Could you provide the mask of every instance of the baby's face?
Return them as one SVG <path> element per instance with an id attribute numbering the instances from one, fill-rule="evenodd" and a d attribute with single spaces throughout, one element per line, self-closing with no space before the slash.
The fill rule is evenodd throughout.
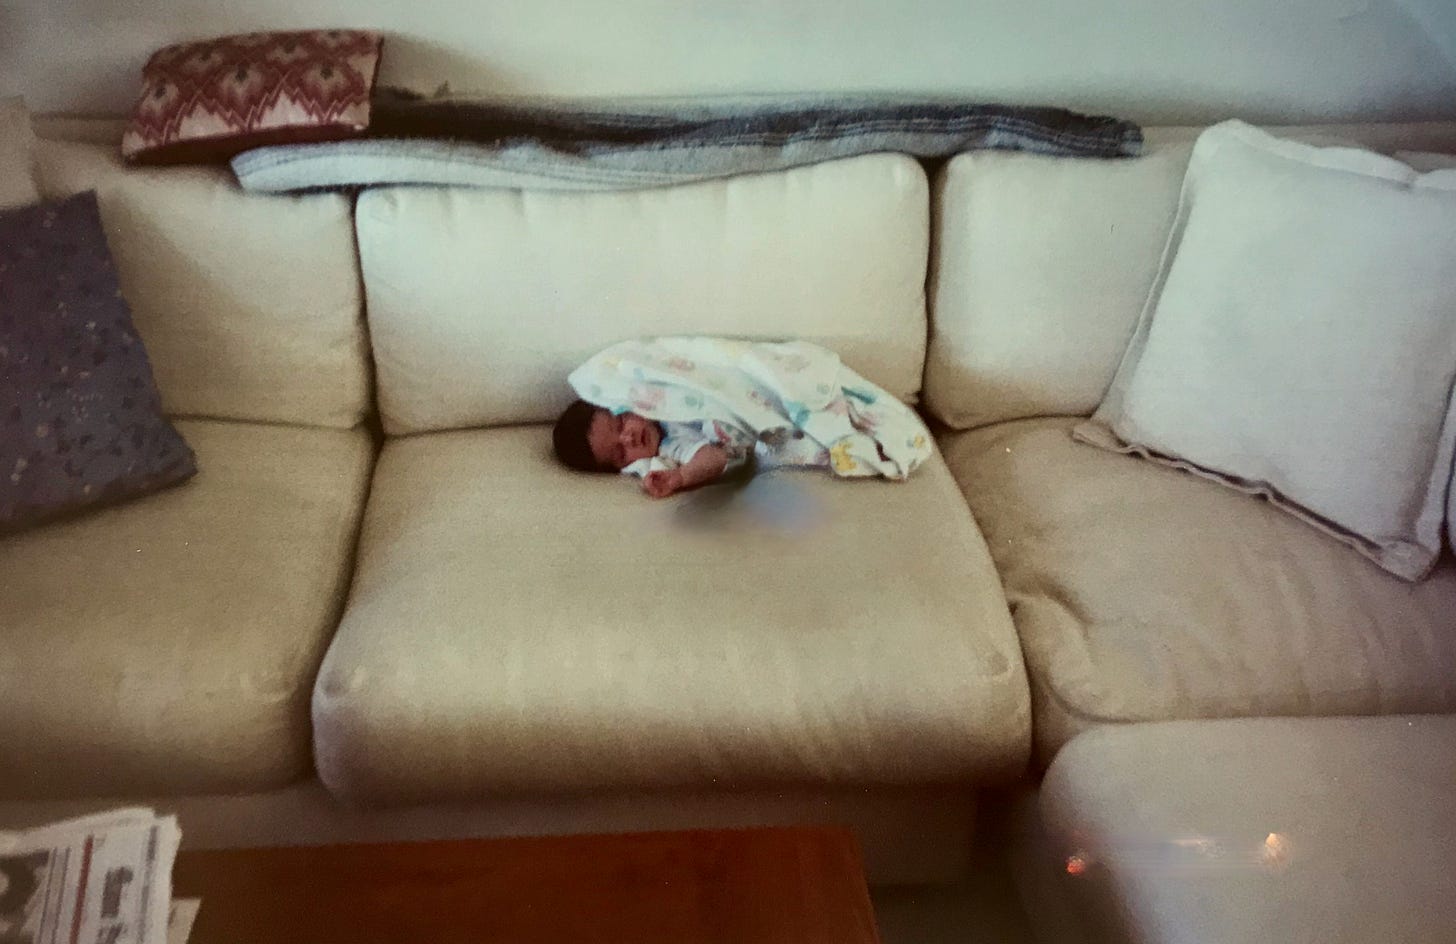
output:
<path id="1" fill-rule="evenodd" d="M 614 416 L 604 409 L 597 409 L 589 425 L 587 433 L 588 443 L 595 459 L 600 463 L 619 470 L 639 460 L 657 455 L 661 436 L 660 427 L 654 422 L 632 412 Z"/>

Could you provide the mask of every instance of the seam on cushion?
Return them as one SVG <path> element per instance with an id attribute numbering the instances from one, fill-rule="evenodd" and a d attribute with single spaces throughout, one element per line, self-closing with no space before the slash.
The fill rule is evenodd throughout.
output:
<path id="1" fill-rule="evenodd" d="M 1052 672 L 1040 672 L 1041 688 L 1047 698 L 1069 717 L 1080 722 L 1103 724 L 1118 724 L 1172 720 L 1194 720 L 1210 718 L 1255 716 L 1259 715 L 1189 714 L 1175 712 L 1170 714 L 1147 711 L 1117 715 L 1094 710 L 1070 699 L 1053 683 Z M 1067 613 L 1082 626 L 1090 625 L 1091 621 L 1078 616 L 1078 612 L 1053 585 L 1043 584 L 1035 594 L 1020 591 L 1019 597 L 1033 596 L 1040 602 L 1045 601 Z M 1096 680 L 1101 680 L 1101 669 L 1089 654 L 1086 661 L 1094 670 Z M 1011 600 L 1013 623 L 1020 605 L 1019 600 Z M 1079 635 L 1084 649 L 1087 636 Z M 1033 663 L 1027 658 L 1028 674 Z M 1018 639 L 1024 636 L 1017 625 Z M 1290 713 L 1289 717 L 1301 717 Z M 1042 581 L 1034 581 L 1034 586 Z M 1317 714 L 1311 710 L 1310 716 Z"/>
<path id="2" fill-rule="evenodd" d="M 1400 173 L 1393 167 L 1377 167 L 1376 165 L 1403 164 L 1399 160 L 1354 142 L 1347 146 L 1321 146 L 1274 136 L 1248 125 L 1223 129 L 1228 134 L 1254 150 L 1285 162 L 1358 177 L 1363 179 L 1394 184 L 1408 191 L 1416 189 L 1415 182 L 1431 172 L 1416 172 L 1406 164 L 1406 169 L 1413 172 L 1408 176 Z M 1379 160 L 1358 168 L 1339 163 L 1337 158 L 1318 153 L 1330 150 L 1366 152 Z M 1456 193 L 1456 188 L 1440 186 L 1430 188 L 1441 192 Z M 1309 154 L 1303 149 L 1313 149 L 1315 153 Z"/>
<path id="3" fill-rule="evenodd" d="M 328 433 L 349 433 L 368 425 L 364 420 L 345 426 L 340 426 L 291 420 L 265 419 L 237 416 L 225 416 L 217 414 L 194 412 L 181 410 L 166 412 L 167 418 L 173 420 L 238 425 L 295 430 L 304 430 Z"/>
<path id="4" fill-rule="evenodd" d="M 369 296 L 359 235 L 358 210 L 361 194 L 356 191 L 348 200 L 348 223 L 358 296 L 356 319 L 358 334 L 359 357 L 363 364 L 366 388 L 362 414 L 357 425 L 364 425 L 370 429 L 375 441 L 375 458 L 379 453 L 383 422 L 379 391 L 379 372 L 376 358 L 372 326 L 369 316 Z M 366 482 L 366 499 L 369 486 Z M 373 470 L 371 463 L 370 478 Z"/>
<path id="5" fill-rule="evenodd" d="M 366 441 L 361 444 L 350 443 L 348 447 L 361 449 L 365 455 L 357 460 L 361 468 L 349 470 L 351 476 L 358 481 L 359 498 L 339 508 L 333 520 L 327 523 L 327 542 L 330 549 L 339 551 L 341 559 L 336 567 L 319 574 L 315 586 L 310 588 L 310 598 L 326 597 L 330 603 L 319 616 L 323 629 L 319 645 L 303 648 L 297 655 L 297 662 L 307 669 L 298 675 L 307 680 L 302 689 L 305 703 L 310 705 L 323 659 L 337 634 L 352 588 L 359 538 L 378 454 L 378 446 L 365 430 Z M 310 711 L 306 713 L 312 738 L 312 719 Z"/>
<path id="6" fill-rule="evenodd" d="M 1392 711 L 1388 694 L 1384 688 L 1377 686 L 1371 689 L 1351 686 L 1336 690 L 1330 689 L 1325 692 L 1333 696 L 1349 695 L 1364 696 L 1367 705 L 1362 709 L 1329 712 L 1317 709 L 1309 698 L 1303 698 L 1303 712 L 1293 707 L 1273 712 L 1255 705 L 1245 712 L 1149 714 L 1118 716 L 1090 711 L 1070 701 L 1056 688 L 1050 684 L 1047 674 L 1042 674 L 1040 688 L 1044 695 L 1069 717 L 1077 721 L 1099 724 L 1122 724 L 1185 720 L 1216 720 L 1232 718 L 1286 717 L 1291 718 L 1350 717 L 1389 717 L 1399 714 L 1420 714 L 1443 715 L 1452 712 L 1452 706 L 1434 705 L 1422 708 L 1408 705 Z"/>
<path id="7" fill-rule="evenodd" d="M 1075 720 L 1101 724 L 1126 723 L 1161 720 L 1175 720 L 1156 717 L 1138 717 L 1105 715 L 1085 710 L 1070 703 L 1054 686 L 1047 684 L 1043 687 L 1049 700 L 1055 702 L 1060 709 Z M 1190 720 L 1201 716 L 1186 716 Z"/>
<path id="8" fill-rule="evenodd" d="M 336 583 L 336 603 L 331 609 L 327 639 L 320 648 L 313 662 L 311 682 L 307 687 L 304 708 L 309 734 L 308 764 L 310 771 L 334 796 L 347 798 L 351 795 L 348 789 L 339 785 L 347 782 L 354 772 L 339 774 L 337 762 L 330 772 L 340 779 L 331 783 L 325 773 L 323 753 L 330 752 L 336 755 L 340 752 L 335 745 L 324 745 L 324 735 L 320 733 L 318 712 L 321 701 L 332 696 L 326 691 L 328 680 L 324 666 L 336 642 L 354 596 L 360 576 L 359 558 L 378 467 L 382 455 L 383 439 L 376 431 L 366 430 L 369 434 L 368 455 L 352 531 L 347 544 L 342 571 Z M 339 726 L 337 711 L 332 721 L 335 728 Z"/>
<path id="9" fill-rule="evenodd" d="M 1160 452 L 1138 441 L 1125 439 L 1110 426 L 1094 420 L 1099 430 L 1111 436 L 1112 443 L 1104 443 L 1087 437 L 1078 426 L 1072 430 L 1073 439 L 1118 454 L 1135 456 L 1155 464 L 1179 470 L 1247 495 L 1265 499 L 1281 510 L 1351 548 L 1388 572 L 1410 583 L 1417 583 L 1424 579 L 1437 564 L 1440 553 L 1432 554 L 1417 543 L 1404 540 L 1381 542 L 1361 535 L 1285 495 L 1282 489 L 1264 480 L 1246 478 L 1210 465 L 1199 464 L 1177 456 Z M 1394 569 L 1413 556 L 1429 559 L 1414 568 Z M 1414 552 L 1404 550 L 1414 547 Z"/>
<path id="10" fill-rule="evenodd" d="M 1027 655 L 1026 635 L 1019 624 L 1018 614 L 1025 600 L 1034 599 L 1039 602 L 1045 601 L 1063 612 L 1078 625 L 1084 627 L 1090 624 L 1070 602 L 1060 588 L 1039 576 L 1030 581 L 1028 586 L 1007 594 L 1014 626 L 1023 650 L 1023 657 L 1030 676 L 1033 663 Z M 1044 689 L 1052 700 L 1064 711 L 1075 718 L 1101 722 L 1127 721 L 1132 719 L 1103 715 L 1074 704 L 1067 699 L 1053 683 L 1052 672 L 1041 673 Z M 1084 632 L 1077 637 L 1089 666 L 1096 668 L 1096 664 L 1090 657 L 1086 636 Z"/>
<path id="11" fill-rule="evenodd" d="M 1149 718 L 1125 717 L 1099 713 L 1085 709 L 1070 702 L 1045 674 L 1043 678 L 1044 683 L 1043 688 L 1048 698 L 1052 701 L 1066 714 L 1076 720 L 1091 723 L 1124 723 L 1155 719 Z M 1032 723 L 1035 727 L 1035 717 Z"/>

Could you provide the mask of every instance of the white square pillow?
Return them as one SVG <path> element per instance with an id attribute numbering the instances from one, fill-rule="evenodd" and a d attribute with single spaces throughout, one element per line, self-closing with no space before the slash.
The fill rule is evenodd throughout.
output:
<path id="1" fill-rule="evenodd" d="M 1456 435 L 1452 390 L 1456 375 L 1456 169 L 1420 174 L 1399 161 L 1357 149 L 1317 147 L 1276 138 L 1240 122 L 1226 122 L 1201 134 L 1190 162 L 1173 231 L 1134 337 L 1103 403 L 1076 435 L 1093 444 L 1155 458 L 1263 496 L 1358 549 L 1384 568 L 1410 581 L 1422 578 L 1438 558 Z"/>

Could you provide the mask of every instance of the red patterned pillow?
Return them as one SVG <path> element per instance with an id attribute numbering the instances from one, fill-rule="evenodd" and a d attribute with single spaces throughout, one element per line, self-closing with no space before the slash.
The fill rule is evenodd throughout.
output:
<path id="1" fill-rule="evenodd" d="M 377 32 L 333 30 L 278 33 L 253 33 L 167 47 L 156 52 L 144 67 L 142 92 L 122 142 L 122 156 L 139 163 L 176 163 L 224 160 L 245 149 L 271 144 L 335 140 L 355 136 L 369 126 L 371 94 L 383 39 Z"/>

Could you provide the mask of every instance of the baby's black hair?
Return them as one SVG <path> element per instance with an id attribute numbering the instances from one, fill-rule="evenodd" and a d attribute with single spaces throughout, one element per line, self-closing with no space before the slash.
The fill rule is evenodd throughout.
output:
<path id="1" fill-rule="evenodd" d="M 561 463 L 574 470 L 593 473 L 603 473 L 617 471 L 598 462 L 592 451 L 588 437 L 589 427 L 599 407 L 578 399 L 565 409 L 556 422 L 553 432 L 553 443 L 556 456 Z"/>

